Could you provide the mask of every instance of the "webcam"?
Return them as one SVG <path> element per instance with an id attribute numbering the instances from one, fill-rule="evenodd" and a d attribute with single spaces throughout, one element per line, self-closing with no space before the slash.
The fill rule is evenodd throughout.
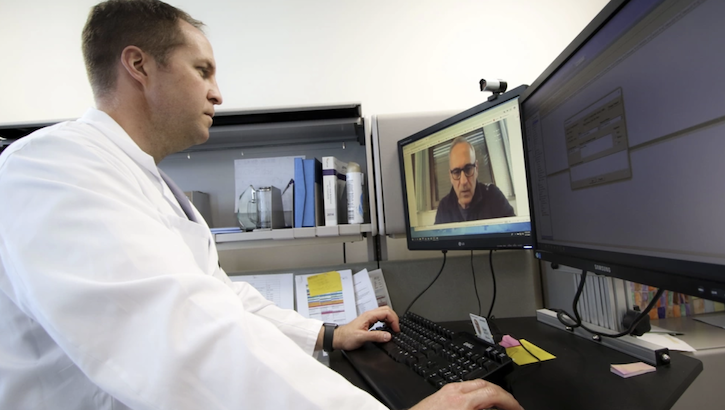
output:
<path id="1" fill-rule="evenodd" d="M 489 80 L 481 79 L 479 83 L 481 91 L 489 91 L 493 94 L 487 99 L 490 101 L 495 99 L 502 93 L 506 91 L 507 87 L 507 82 L 500 80 Z"/>

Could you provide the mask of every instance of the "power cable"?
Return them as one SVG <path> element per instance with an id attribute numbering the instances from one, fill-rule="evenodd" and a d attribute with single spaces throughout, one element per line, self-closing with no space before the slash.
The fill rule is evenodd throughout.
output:
<path id="1" fill-rule="evenodd" d="M 443 263 L 438 273 L 433 280 L 423 291 L 418 294 L 408 306 L 405 310 L 403 314 L 407 313 L 413 305 L 418 299 L 421 296 L 434 284 L 441 274 L 445 266 L 446 262 L 446 256 L 447 252 L 448 251 L 444 250 L 442 251 L 443 255 Z"/>

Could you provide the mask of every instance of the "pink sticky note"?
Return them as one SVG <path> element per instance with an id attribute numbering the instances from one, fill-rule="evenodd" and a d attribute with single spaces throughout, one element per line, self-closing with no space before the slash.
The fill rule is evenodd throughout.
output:
<path id="1" fill-rule="evenodd" d="M 616 374 L 622 377 L 626 378 L 643 374 L 656 371 L 656 368 L 650 365 L 640 362 L 635 363 L 626 364 L 618 365 L 611 365 L 611 371 Z"/>
<path id="2" fill-rule="evenodd" d="M 500 345 L 506 348 L 514 347 L 516 346 L 520 346 L 520 345 L 519 341 L 515 339 L 508 335 L 504 335 L 500 343 Z"/>

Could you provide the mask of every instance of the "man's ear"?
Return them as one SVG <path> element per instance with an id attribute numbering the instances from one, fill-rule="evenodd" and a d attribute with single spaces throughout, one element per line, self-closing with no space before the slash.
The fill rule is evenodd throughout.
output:
<path id="1" fill-rule="evenodd" d="M 148 84 L 149 70 L 153 60 L 152 58 L 137 46 L 128 46 L 121 51 L 121 62 L 126 73 L 132 78 L 142 85 Z"/>

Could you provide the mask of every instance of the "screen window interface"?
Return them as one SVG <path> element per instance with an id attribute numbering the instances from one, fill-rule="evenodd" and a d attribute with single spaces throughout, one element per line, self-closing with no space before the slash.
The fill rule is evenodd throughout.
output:
<path id="1" fill-rule="evenodd" d="M 535 214 L 537 240 L 540 247 L 560 245 L 606 251 L 720 264 L 725 264 L 725 178 L 725 56 L 722 45 L 725 34 L 725 1 L 663 1 L 644 0 L 630 2 L 546 82 L 522 104 Z"/>
<path id="2" fill-rule="evenodd" d="M 523 147 L 519 100 L 517 97 L 461 121 L 403 147 L 404 173 L 411 241 L 434 241 L 484 235 L 492 237 L 510 238 L 514 236 L 530 236 L 529 205 L 523 156 Z"/>

